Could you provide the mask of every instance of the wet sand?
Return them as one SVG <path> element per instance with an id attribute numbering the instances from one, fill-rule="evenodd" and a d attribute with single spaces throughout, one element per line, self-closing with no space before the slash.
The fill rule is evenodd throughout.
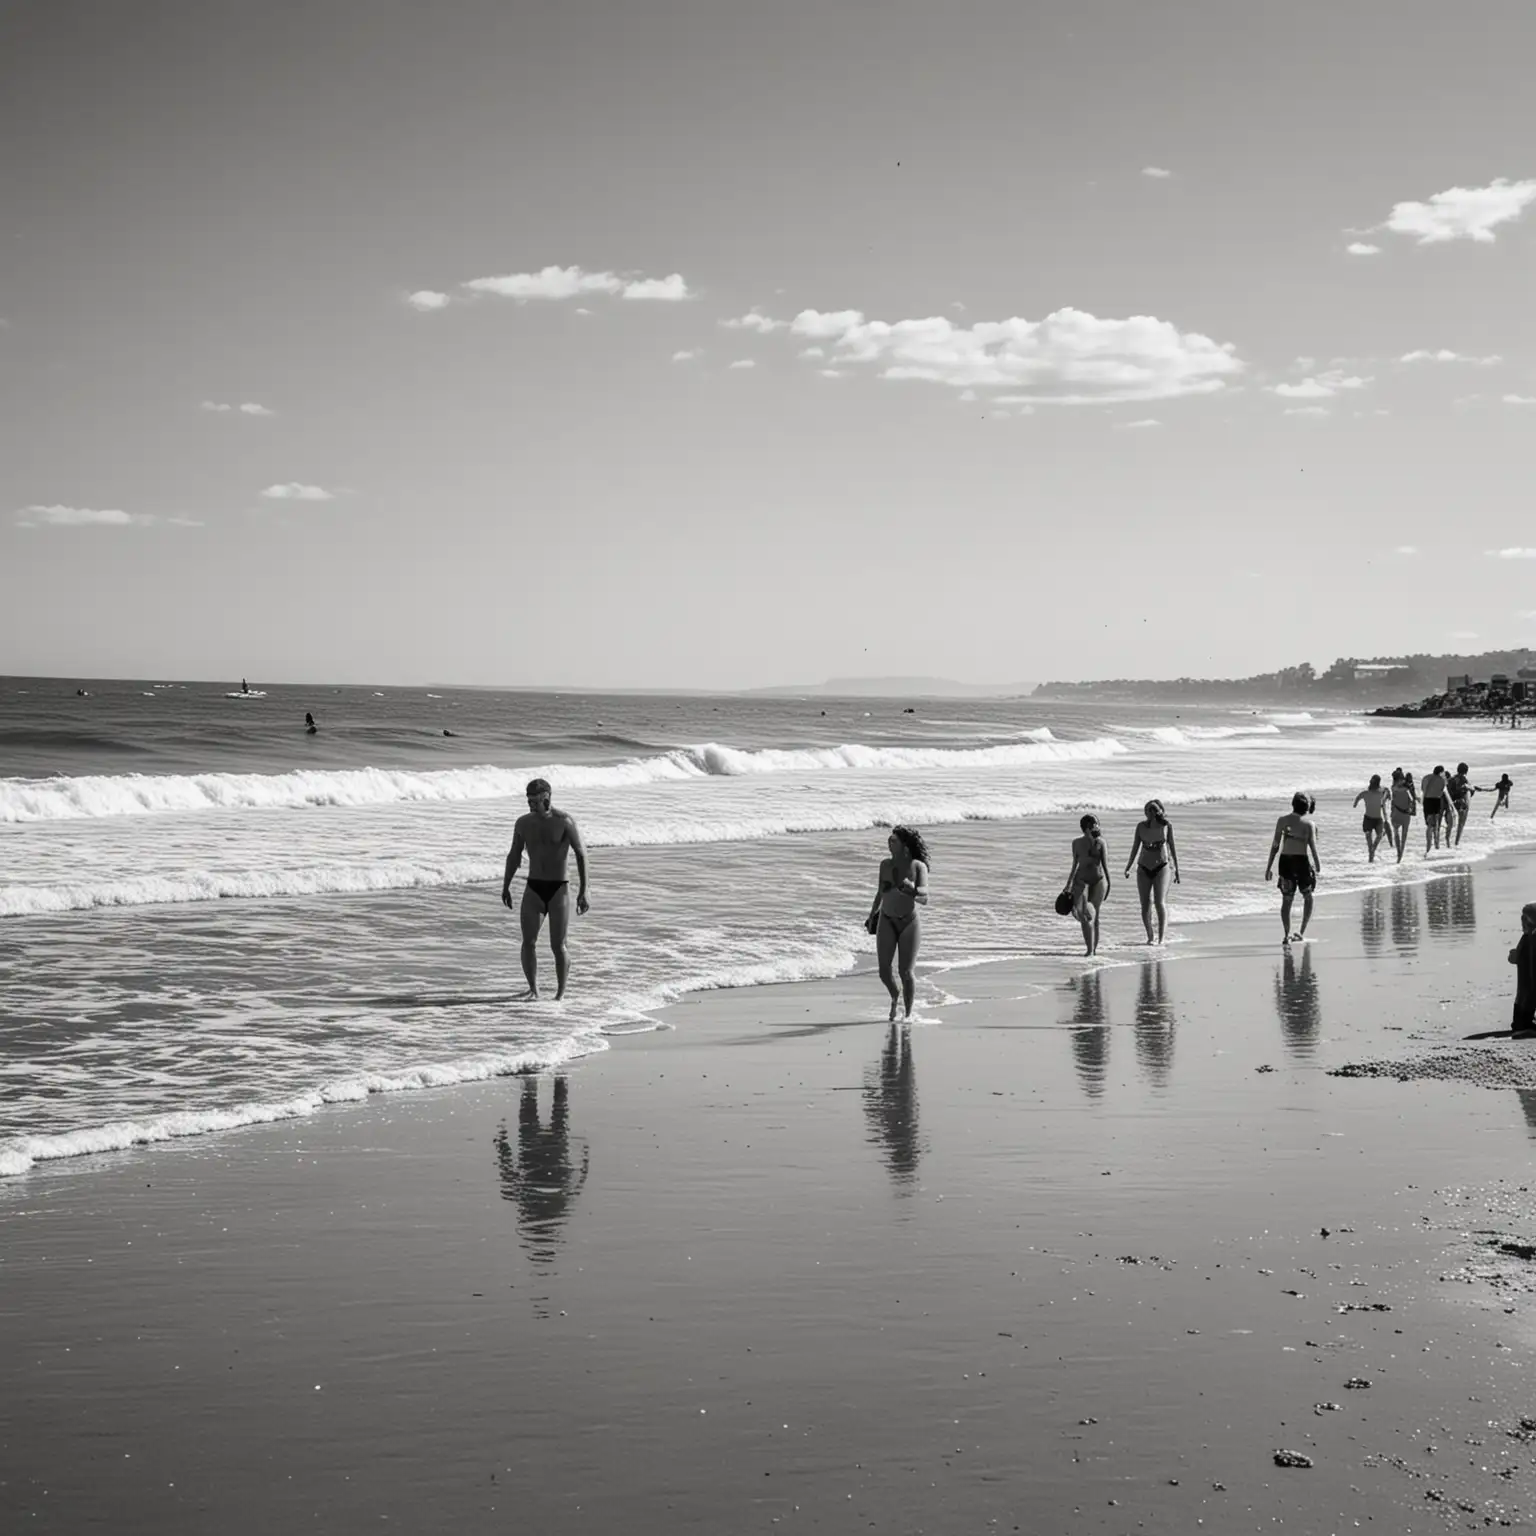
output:
<path id="1" fill-rule="evenodd" d="M 1531 894 L 1527 860 L 1506 859 L 1426 885 L 1320 901 L 1312 943 L 1283 956 L 1274 916 L 1185 929 L 1160 963 L 1119 951 L 1093 975 L 1064 981 L 1048 961 L 1021 960 L 926 977 L 919 1022 L 891 1031 L 875 978 L 699 995 L 671 1010 L 667 1032 L 624 1038 L 563 1076 L 393 1097 L 295 1122 L 41 1169 L 0 1189 L 0 1529 L 56 1531 L 480 1530 L 714 1532 L 782 1528 L 881 1532 L 1354 1530 L 1431 1531 L 1525 1522 L 1536 1474 L 1536 1387 L 1536 1092 L 1418 1075 L 1330 1076 L 1349 1063 L 1412 1061 L 1508 1020 L 1516 913 Z"/>

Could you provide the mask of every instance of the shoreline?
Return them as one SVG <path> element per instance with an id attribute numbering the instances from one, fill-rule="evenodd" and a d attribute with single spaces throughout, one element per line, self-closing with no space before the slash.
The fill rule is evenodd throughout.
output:
<path id="1" fill-rule="evenodd" d="M 890 1029 L 873 975 L 689 994 L 651 1031 L 552 1074 L 376 1098 L 308 1118 L 47 1168 L 0 1185 L 0 1360 L 11 1388 L 1 1426 L 0 1512 L 47 1532 L 112 1522 L 165 1532 L 402 1524 L 410 1530 L 480 1529 L 512 1510 L 544 1531 L 737 1531 L 806 1522 L 824 1529 L 1101 1531 L 1234 1529 L 1277 1519 L 1318 1532 L 1374 1519 L 1402 1532 L 1443 1531 L 1447 1513 L 1521 1524 L 1536 1451 L 1519 1427 L 1536 1358 L 1535 1182 L 1524 1177 L 1536 1135 L 1536 1098 L 1453 1083 L 1330 1078 L 1333 1064 L 1459 1038 L 1508 1012 L 1505 950 L 1529 860 L 1511 853 L 1465 876 L 1318 902 L 1314 941 L 1283 955 L 1266 915 L 1210 923 L 1199 953 L 1129 957 L 1053 980 L 1037 958 L 951 970 L 911 1027 Z M 1308 1457 L 1310 1468 L 1277 1469 L 1279 1451 Z"/>

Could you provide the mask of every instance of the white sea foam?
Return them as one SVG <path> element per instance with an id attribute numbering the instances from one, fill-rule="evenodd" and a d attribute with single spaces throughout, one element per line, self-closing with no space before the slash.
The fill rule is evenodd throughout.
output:
<path id="1" fill-rule="evenodd" d="M 427 801 L 464 801 L 520 797 L 529 778 L 545 777 L 565 790 L 630 786 L 704 778 L 832 771 L 958 770 L 1097 760 L 1123 753 L 1127 749 L 1113 737 L 1069 742 L 1042 739 L 976 748 L 842 746 L 747 750 L 716 743 L 677 748 L 659 755 L 608 764 L 504 768 L 491 765 L 419 772 L 371 768 L 265 774 L 129 775 L 0 780 L 0 823 L 219 810 L 378 805 Z"/>
<path id="2" fill-rule="evenodd" d="M 54 1135 L 21 1137 L 0 1145 L 0 1177 L 21 1175 L 42 1161 L 124 1150 L 132 1147 L 302 1117 L 330 1104 L 361 1101 L 374 1094 L 453 1085 L 546 1070 L 607 1047 L 601 1036 L 591 1033 L 504 1055 L 480 1055 L 442 1063 L 429 1062 L 396 1068 L 387 1073 L 366 1072 L 329 1081 L 316 1088 L 274 1101 L 254 1101 L 222 1108 L 175 1111 L 138 1120 L 122 1120 Z"/>
<path id="3" fill-rule="evenodd" d="M 1164 745 L 1175 746 L 1188 746 L 1246 736 L 1280 735 L 1280 725 L 1268 722 L 1259 724 L 1231 726 L 1169 726 L 1138 728 L 1126 728 L 1138 734 L 1144 734 Z"/>

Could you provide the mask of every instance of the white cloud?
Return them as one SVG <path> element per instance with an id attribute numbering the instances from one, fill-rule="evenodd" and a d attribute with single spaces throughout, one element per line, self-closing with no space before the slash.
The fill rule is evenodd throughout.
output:
<path id="1" fill-rule="evenodd" d="M 237 413 L 255 417 L 269 417 L 276 414 L 273 410 L 255 402 L 245 402 L 237 404 L 204 400 L 200 404 L 200 410 L 216 413 Z"/>
<path id="2" fill-rule="evenodd" d="M 1158 428 L 1164 424 L 1159 420 L 1154 418 L 1144 418 L 1118 424 L 1121 429 L 1128 430 Z"/>
<path id="3" fill-rule="evenodd" d="M 450 303 L 450 297 L 447 293 L 431 290 L 420 290 L 407 295 L 406 302 L 420 312 L 430 312 L 442 309 Z"/>
<path id="4" fill-rule="evenodd" d="M 1488 554 L 1500 559 L 1506 560 L 1529 559 L 1536 560 L 1536 548 L 1528 547 L 1507 547 L 1494 551 L 1487 551 Z"/>
<path id="5" fill-rule="evenodd" d="M 1361 389 L 1373 382 L 1372 378 L 1346 374 L 1341 368 L 1334 368 L 1309 377 L 1296 384 L 1284 383 L 1272 386 L 1272 392 L 1285 399 L 1314 399 L 1331 398 L 1343 391 Z"/>
<path id="6" fill-rule="evenodd" d="M 1404 354 L 1400 359 L 1401 363 L 1430 362 L 1447 363 L 1458 362 L 1481 366 L 1492 366 L 1502 362 L 1502 357 L 1496 354 L 1481 356 L 1461 354 L 1449 349 L 1442 348 L 1437 350 L 1417 349 Z"/>
<path id="7" fill-rule="evenodd" d="M 1142 168 L 1141 174 L 1145 177 L 1156 179 L 1167 179 L 1172 177 L 1174 173 L 1170 170 L 1156 166 L 1147 166 Z"/>
<path id="8" fill-rule="evenodd" d="M 232 411 L 234 407 L 228 403 L 222 403 L 204 399 L 200 404 L 200 409 L 208 412 L 225 413 Z"/>
<path id="9" fill-rule="evenodd" d="M 1419 550 L 1417 546 L 1409 545 L 1401 545 L 1396 547 L 1394 552 L 1399 555 L 1411 557 L 1419 555 Z"/>
<path id="10" fill-rule="evenodd" d="M 1287 416 L 1310 417 L 1327 417 L 1330 413 L 1328 408 L 1319 406 L 1287 407 L 1282 413 Z"/>
<path id="11" fill-rule="evenodd" d="M 1468 188 L 1457 186 L 1435 194 L 1424 202 L 1400 202 L 1394 206 L 1383 227 L 1394 232 L 1417 237 L 1417 244 L 1441 243 L 1466 238 L 1479 243 L 1492 243 L 1496 238 L 1493 227 L 1519 218 L 1529 204 L 1536 200 L 1536 178 L 1514 182 L 1499 177 L 1485 187 Z"/>
<path id="12" fill-rule="evenodd" d="M 845 376 L 845 370 L 829 367 L 823 367 L 817 370 L 820 376 L 828 378 L 840 378 Z"/>
<path id="13" fill-rule="evenodd" d="M 1474 632 L 1462 630 L 1450 632 L 1449 638 L 1455 641 L 1471 641 L 1479 638 L 1478 632 Z"/>
<path id="14" fill-rule="evenodd" d="M 1346 252 L 1354 256 L 1371 256 L 1381 253 L 1382 248 L 1377 245 L 1365 242 L 1355 241 L 1346 246 Z"/>
<path id="15" fill-rule="evenodd" d="M 754 309 L 739 317 L 726 319 L 720 322 L 723 328 L 749 330 L 764 334 L 787 328 L 789 322 L 771 318 Z"/>
<path id="16" fill-rule="evenodd" d="M 748 358 L 734 360 L 729 364 L 729 368 L 733 370 L 741 370 L 752 369 L 757 366 L 755 360 Z"/>
<path id="17" fill-rule="evenodd" d="M 1536 397 L 1509 393 L 1501 396 L 1502 403 L 1518 406 L 1531 406 L 1536 405 Z"/>
<path id="18" fill-rule="evenodd" d="M 700 349 L 682 349 L 672 353 L 672 362 L 677 363 L 686 362 L 698 358 L 701 354 Z"/>
<path id="19" fill-rule="evenodd" d="M 312 502 L 326 502 L 334 499 L 333 493 L 319 486 L 294 482 L 269 485 L 260 492 L 262 497 L 275 500 L 290 500 Z"/>
<path id="20" fill-rule="evenodd" d="M 1106 320 L 1076 309 L 1061 309 L 1036 322 L 1020 318 L 961 325 L 941 316 L 888 322 L 868 319 L 858 310 L 823 312 L 807 309 L 789 322 L 792 335 L 828 345 L 837 363 L 871 365 L 886 379 L 931 381 L 957 388 L 1012 388 L 1032 391 L 1026 398 L 1047 403 L 1080 404 L 1152 400 L 1219 390 L 1245 367 L 1233 348 L 1148 315 Z"/>
<path id="21" fill-rule="evenodd" d="M 20 510 L 16 515 L 17 524 L 25 527 L 52 526 L 71 527 L 148 525 L 162 521 L 181 526 L 202 526 L 187 519 L 177 518 L 162 519 L 150 514 L 134 514 L 118 509 L 96 509 L 54 504 L 48 505 L 35 504 Z"/>
<path id="22" fill-rule="evenodd" d="M 797 354 L 802 360 L 819 359 L 826 356 L 825 347 L 814 345 L 803 349 Z"/>
<path id="23" fill-rule="evenodd" d="M 517 273 L 471 279 L 460 285 L 467 290 L 525 301 L 532 300 L 563 300 L 587 294 L 603 294 L 636 300 L 681 301 L 692 295 L 682 275 L 677 273 L 661 278 L 648 278 L 623 275 L 610 271 L 589 272 L 578 266 L 561 267 L 550 265 L 537 272 Z"/>

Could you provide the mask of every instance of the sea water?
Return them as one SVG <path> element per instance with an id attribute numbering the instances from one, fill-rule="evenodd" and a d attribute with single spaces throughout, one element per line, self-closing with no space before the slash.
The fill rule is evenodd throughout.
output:
<path id="1" fill-rule="evenodd" d="M 1101 814 L 1118 883 L 1104 914 L 1107 956 L 1144 941 L 1132 884 L 1119 879 L 1144 800 L 1161 798 L 1175 826 L 1184 881 L 1172 890 L 1171 944 L 1188 943 L 1202 922 L 1275 904 L 1262 875 L 1274 822 L 1298 787 L 1317 796 L 1325 892 L 1420 880 L 1463 870 L 1499 847 L 1536 840 L 1530 786 L 1536 743 L 1484 723 L 1380 720 L 1340 713 L 1143 704 L 649 696 L 267 685 L 253 697 L 203 682 L 75 682 L 0 678 L 0 1174 L 18 1175 L 42 1161 L 292 1116 L 368 1095 L 550 1067 L 602 1048 L 615 1031 L 652 1027 L 656 1009 L 689 991 L 831 976 L 871 962 L 873 942 L 862 929 L 890 824 L 918 826 L 932 853 L 932 903 L 923 915 L 922 989 L 940 997 L 947 968 L 1018 955 L 1069 958 L 1082 948 L 1076 924 L 1053 913 L 1083 809 Z M 557 805 L 577 818 L 591 856 L 591 914 L 572 923 L 572 985 L 565 1002 L 522 1003 L 516 917 L 500 905 L 500 875 L 527 779 L 551 779 Z M 1426 860 L 1418 821 L 1405 862 L 1368 865 L 1353 797 L 1370 775 L 1464 760 L 1483 785 L 1510 771 L 1516 807 L 1490 822 L 1492 795 L 1477 796 L 1461 849 Z M 871 1016 L 884 1016 L 885 994 L 871 977 Z M 552 965 L 545 947 L 540 985 L 552 996 Z"/>

